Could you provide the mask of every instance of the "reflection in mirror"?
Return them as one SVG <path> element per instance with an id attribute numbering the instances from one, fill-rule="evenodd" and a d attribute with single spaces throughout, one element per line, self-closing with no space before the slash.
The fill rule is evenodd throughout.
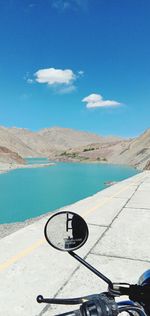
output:
<path id="1" fill-rule="evenodd" d="M 70 251 L 75 250 L 81 247 L 86 241 L 88 237 L 88 228 L 86 223 L 81 216 L 72 212 L 62 211 L 64 212 L 57 213 L 52 216 L 48 221 L 45 226 L 45 230 L 44 231 L 46 239 L 54 248 L 64 251 Z"/>

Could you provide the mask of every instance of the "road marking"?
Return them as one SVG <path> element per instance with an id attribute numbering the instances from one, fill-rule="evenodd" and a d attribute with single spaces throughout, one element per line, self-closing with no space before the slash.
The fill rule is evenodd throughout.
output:
<path id="1" fill-rule="evenodd" d="M 109 197 L 104 197 L 104 201 L 91 208 L 87 211 L 83 212 L 83 214 L 85 217 L 90 214 L 90 213 L 94 211 L 100 207 L 108 203 L 109 202 L 115 197 L 129 188 L 130 186 L 137 185 L 137 182 L 133 182 L 135 183 L 132 183 L 127 186 L 126 186 L 119 191 L 113 195 Z"/>
<path id="2" fill-rule="evenodd" d="M 4 271 L 5 270 L 15 263 L 21 259 L 25 257 L 31 253 L 45 243 L 46 243 L 45 239 L 40 239 L 27 248 L 20 252 L 16 255 L 5 261 L 4 263 L 0 264 L 0 272 Z M 90 208 L 89 210 L 82 213 L 82 215 L 86 217 L 88 214 L 94 211 L 100 207 L 106 204 L 119 194 L 124 191 L 128 189 L 129 187 L 133 185 L 137 185 L 137 182 L 140 180 L 138 179 L 137 181 L 133 182 L 130 184 L 126 186 L 122 189 L 116 193 L 109 197 L 106 197 L 105 200 L 94 207 Z"/>
<path id="3" fill-rule="evenodd" d="M 4 263 L 0 264 L 0 272 L 1 272 L 10 266 L 18 261 L 24 257 L 25 257 L 36 249 L 40 247 L 39 246 L 43 245 L 46 241 L 43 239 L 42 239 L 38 240 L 38 241 L 34 243 L 30 246 L 22 251 L 16 255 L 5 261 Z"/>

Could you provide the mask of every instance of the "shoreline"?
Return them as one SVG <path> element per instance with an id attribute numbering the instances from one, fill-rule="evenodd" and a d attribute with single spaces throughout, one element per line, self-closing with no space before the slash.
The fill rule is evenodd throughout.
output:
<path id="1" fill-rule="evenodd" d="M 60 211 L 61 209 L 61 208 L 59 209 L 53 210 L 36 217 L 27 219 L 23 221 L 19 222 L 8 223 L 0 224 L 0 239 L 1 239 L 27 226 L 32 224 L 41 219 L 48 216 L 52 215 L 53 212 Z M 10 164 L 7 164 L 7 168 L 1 171 L 1 163 L 0 166 L 0 174 L 2 173 L 6 173 L 12 170 L 18 169 L 33 168 L 47 167 L 48 166 L 55 165 L 55 163 L 49 163 L 45 164 L 38 164 L 20 165 L 18 164 L 14 166 L 10 166 Z M 123 180 L 116 182 L 107 183 L 107 187 L 109 187 L 112 185 L 117 184 Z M 9 170 L 8 168 L 9 166 Z"/>
<path id="2" fill-rule="evenodd" d="M 0 239 L 4 238 L 13 233 L 19 230 L 36 222 L 42 219 L 52 215 L 54 213 L 58 211 L 60 211 L 65 208 L 63 207 L 61 207 L 61 208 L 50 211 L 47 212 L 38 216 L 24 220 L 25 221 L 9 223 L 0 224 Z M 86 199 L 100 192 L 105 190 L 111 186 L 116 185 L 114 184 L 118 184 L 122 181 L 124 181 L 127 179 L 125 179 L 123 180 L 109 184 L 106 188 L 92 195 L 85 198 Z M 73 204 L 77 203 L 83 200 L 80 200 L 74 203 Z M 70 206 L 68 205 L 64 206 L 66 207 Z"/>
<path id="3" fill-rule="evenodd" d="M 49 216 L 54 212 L 59 211 L 57 210 L 49 212 L 48 212 L 34 218 L 28 219 L 24 221 L 20 222 L 9 223 L 1 224 L 0 225 L 0 239 L 4 238 L 13 233 L 19 230 L 36 222 L 37 221 L 38 221 L 43 218 L 48 216 L 49 214 Z"/>
<path id="4" fill-rule="evenodd" d="M 18 164 L 4 163 L 0 163 L 0 174 L 7 173 L 13 170 L 20 169 L 38 168 L 42 168 L 54 165 L 56 164 L 51 162 L 50 163 L 38 164 L 28 164 L 22 165 L 24 164 Z"/>
<path id="5" fill-rule="evenodd" d="M 13 170 L 22 169 L 38 168 L 42 168 L 57 165 L 55 164 L 63 162 L 66 163 L 74 163 L 97 164 L 106 164 L 122 166 L 129 167 L 133 168 L 140 172 L 144 171 L 144 169 L 142 169 L 139 167 L 133 165 L 123 164 L 118 164 L 110 162 L 98 161 L 93 160 L 89 161 L 85 160 L 80 161 L 74 160 L 56 160 L 53 162 L 38 164 L 20 164 L 4 163 L 0 162 L 0 174 L 8 173 L 9 172 Z"/>

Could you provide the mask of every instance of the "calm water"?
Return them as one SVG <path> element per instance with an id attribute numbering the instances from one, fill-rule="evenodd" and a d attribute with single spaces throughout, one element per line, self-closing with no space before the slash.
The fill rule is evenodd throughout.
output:
<path id="1" fill-rule="evenodd" d="M 8 223 L 18 221 L 22 221 L 26 219 L 31 218 L 67 205 L 91 195 L 105 188 L 104 181 L 118 181 L 124 179 L 137 173 L 135 169 L 129 167 L 125 167 L 113 165 L 101 164 L 62 163 L 58 163 L 52 166 L 43 168 L 23 169 L 14 170 L 8 173 L 0 175 L 0 223 Z M 40 159 L 27 159 L 31 163 L 46 162 L 46 159 Z"/>

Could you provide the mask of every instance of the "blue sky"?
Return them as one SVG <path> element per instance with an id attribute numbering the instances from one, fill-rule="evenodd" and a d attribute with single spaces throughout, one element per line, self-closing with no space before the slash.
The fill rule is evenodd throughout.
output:
<path id="1" fill-rule="evenodd" d="M 34 130 L 38 130 L 45 127 L 58 126 L 73 128 L 92 132 L 103 135 L 117 135 L 125 137 L 134 137 L 150 127 L 150 0 L 144 0 L 21 0 L 0 0 L 0 125 L 22 127 Z"/>

